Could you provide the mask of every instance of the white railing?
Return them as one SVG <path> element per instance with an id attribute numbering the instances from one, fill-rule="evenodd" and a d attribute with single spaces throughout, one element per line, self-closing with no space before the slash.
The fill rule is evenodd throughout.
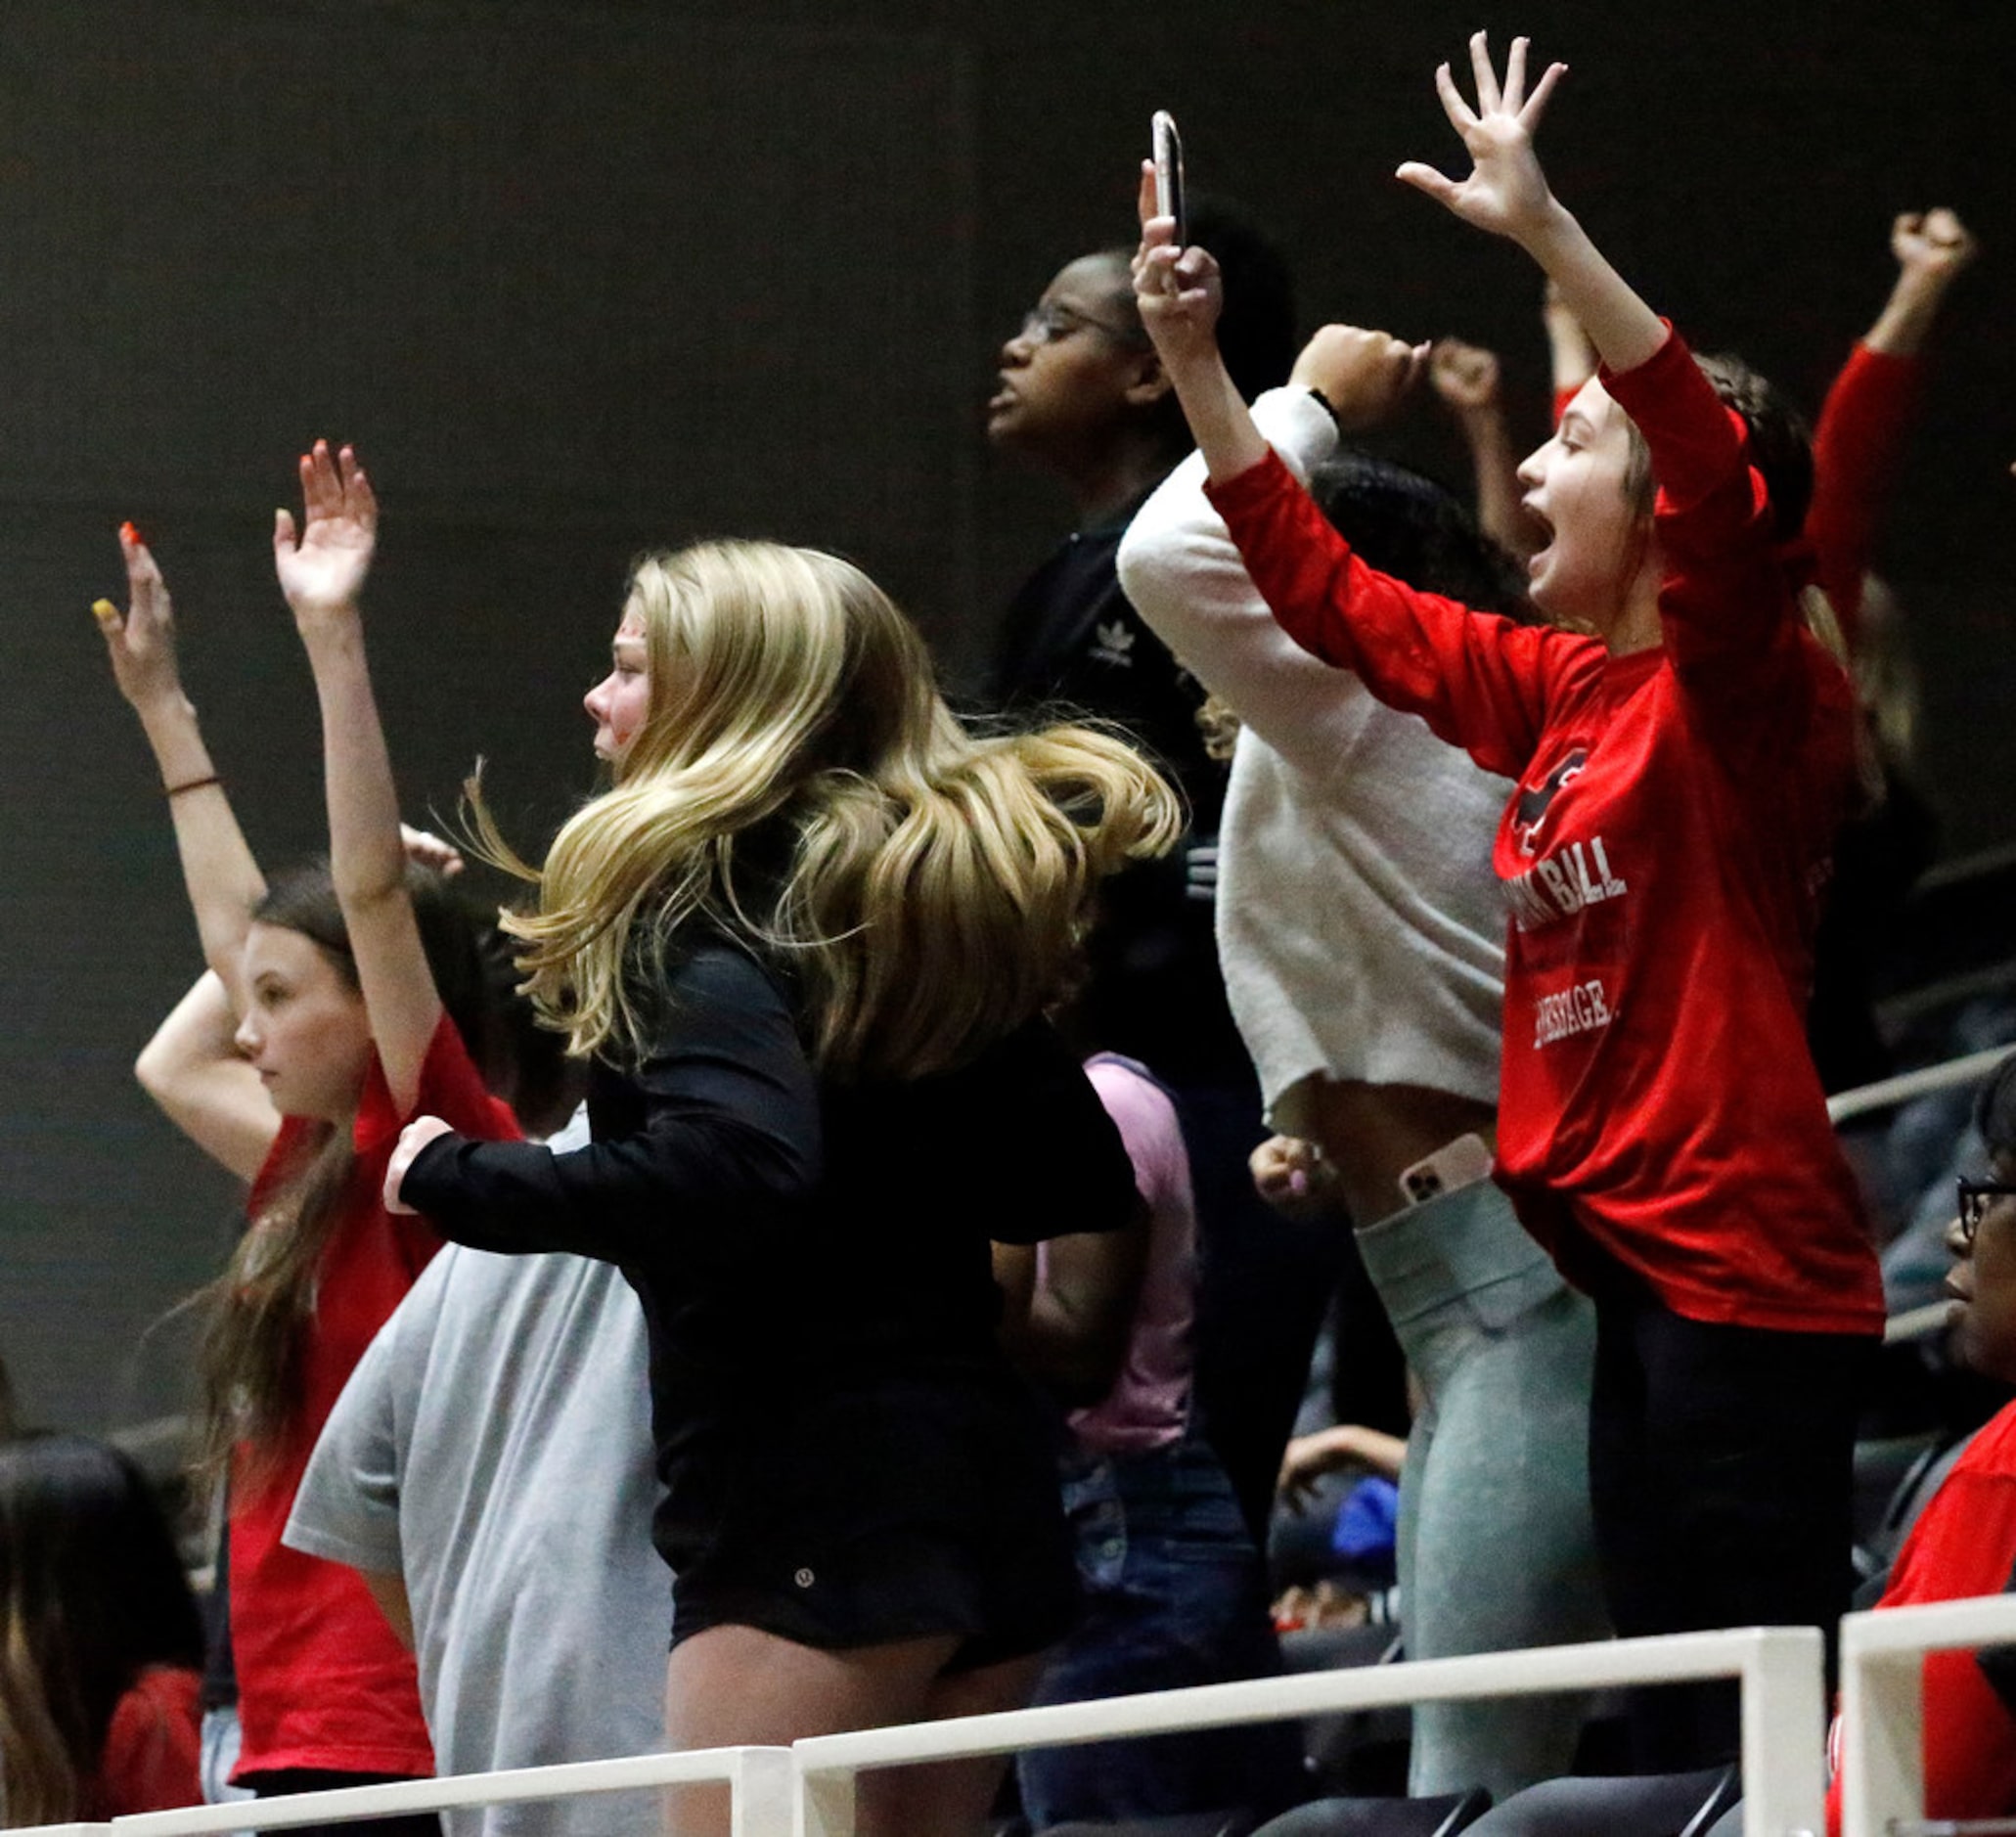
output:
<path id="1" fill-rule="evenodd" d="M 789 1749 L 749 1747 L 651 1756 L 360 1787 L 122 1817 L 107 1823 L 42 1827 L 39 1837 L 201 1837 L 519 1801 L 639 1790 L 678 1783 L 727 1780 L 734 1795 L 734 1837 L 853 1837 L 856 1778 L 865 1770 L 1147 1734 L 1159 1734 L 1391 1706 L 1730 1678 L 1740 1681 L 1745 1837 L 1802 1837 L 1822 1829 L 1822 1657 L 1817 1630 L 1777 1628 L 1712 1632 L 1401 1663 L 1092 1701 L 806 1739 Z"/>
<path id="2" fill-rule="evenodd" d="M 1419 1661 L 1115 1698 L 807 1739 L 788 1749 L 752 1747 L 648 1756 L 361 1787 L 43 1828 L 39 1837 L 204 1837 L 533 1800 L 638 1791 L 681 1783 L 726 1781 L 732 1790 L 734 1837 L 852 1837 L 856 1776 L 865 1770 L 1111 1739 L 1430 1702 L 1726 1678 L 1739 1679 L 1742 1690 L 1744 1837 L 1790 1837 L 1823 1828 L 1820 1639 L 1813 1629 L 1751 1629 Z M 1881 1837 L 1893 1820 L 1917 1817 L 1921 1805 L 1918 1677 L 1924 1650 L 2016 1640 L 2016 1597 L 1854 1616 L 1844 1623 L 1845 1837 Z M 1836 1123 L 1985 1077 L 2011 1050 L 1999 1047 L 1837 1096 L 1828 1105 Z"/>
<path id="3" fill-rule="evenodd" d="M 2005 1044 L 1839 1094 L 1826 1100 L 1830 1119 L 1836 1124 L 1902 1104 L 1926 1095 L 1981 1081 L 2015 1050 Z"/>
<path id="4" fill-rule="evenodd" d="M 1843 1621 L 1841 1640 L 1843 1837 L 1886 1837 L 1895 1830 L 1924 1829 L 1922 1752 L 1922 1671 L 1926 1653 L 2016 1642 L 2016 1596 L 1999 1595 L 1853 1614 Z"/>
<path id="5" fill-rule="evenodd" d="M 111 1837 L 226 1837 L 226 1833 L 263 1831 L 508 1803 L 650 1790 L 676 1784 L 726 1782 L 731 1792 L 733 1837 L 782 1837 L 791 1829 L 796 1777 L 788 1748 L 752 1746 L 650 1755 L 346 1788 L 124 1816 L 106 1823 L 47 1827 L 45 1833 L 107 1833 Z M 642 1829 L 655 1830 L 660 1820 L 655 1813 Z"/>
<path id="6" fill-rule="evenodd" d="M 1101 1700 L 801 1740 L 791 1750 L 800 1798 L 790 1837 L 852 1837 L 855 1779 L 863 1770 L 1138 1735 L 1170 1733 L 1388 1706 L 1724 1678 L 1740 1680 L 1745 1837 L 1782 1837 L 1823 1829 L 1821 1640 L 1814 1629 L 1748 1629 L 1409 1662 Z"/>

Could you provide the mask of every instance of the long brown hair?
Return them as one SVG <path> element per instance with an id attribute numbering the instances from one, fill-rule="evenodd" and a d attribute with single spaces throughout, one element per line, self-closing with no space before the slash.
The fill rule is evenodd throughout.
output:
<path id="1" fill-rule="evenodd" d="M 1804 415 L 1786 394 L 1739 357 L 1729 353 L 1696 354 L 1694 360 L 1722 402 L 1744 420 L 1749 461 L 1765 482 L 1776 542 L 1790 546 L 1801 538 L 1812 500 L 1814 478 L 1812 427 Z M 1797 588 L 1795 599 L 1802 621 L 1821 649 L 1852 678 L 1857 671 L 1839 616 L 1824 589 L 1810 580 Z M 1625 490 L 1642 517 L 1649 521 L 1657 495 L 1649 448 L 1636 425 L 1626 415 L 1630 445 Z M 1873 741 L 1861 723 L 1857 723 L 1855 760 L 1862 809 L 1871 808 L 1883 798 L 1884 780 Z"/>
<path id="2" fill-rule="evenodd" d="M 527 946 L 517 960 L 533 1002 L 578 1054 L 642 1047 L 645 1006 L 683 928 L 695 919 L 739 936 L 779 964 L 800 989 L 812 1058 L 826 1076 L 912 1077 L 949 1067 L 1042 1009 L 1073 969 L 1097 883 L 1130 859 L 1165 852 L 1183 826 L 1177 795 L 1124 739 L 1082 726 L 980 738 L 961 727 L 940 696 L 923 640 L 895 605 L 857 567 L 829 554 L 759 542 L 718 542 L 645 558 L 633 572 L 627 605 L 645 620 L 650 706 L 609 791 L 575 813 L 536 872 L 513 855 L 470 786 L 476 829 L 490 857 L 540 883 L 539 910 L 501 921 Z"/>
<path id="3" fill-rule="evenodd" d="M 212 1481 L 229 1471 L 240 1488 L 252 1491 L 269 1479 L 300 1428 L 305 1358 L 319 1298 L 319 1276 L 332 1237 L 346 1213 L 356 1171 L 351 1129 L 320 1122 L 300 1132 L 297 1155 L 258 1193 L 258 1208 L 221 1276 L 191 1298 L 203 1320 L 198 1358 L 202 1411 L 195 1463 L 200 1478 Z M 511 1092 L 515 1039 L 503 1008 L 514 999 L 486 961 L 485 942 L 495 925 L 430 871 L 409 869 L 406 885 L 438 993 L 491 1088 Z M 316 861 L 275 875 L 253 920 L 296 932 L 314 944 L 352 992 L 361 986 L 328 864 Z"/>
<path id="4" fill-rule="evenodd" d="M 4 1823 L 11 1828 L 67 1821 L 107 1811 L 89 1803 L 116 1702 L 150 1665 L 195 1668 L 202 1662 L 202 1627 L 167 1526 L 138 1468 L 116 1450 L 77 1435 L 24 1436 L 0 1450 L 0 1786 L 4 1786 Z"/>

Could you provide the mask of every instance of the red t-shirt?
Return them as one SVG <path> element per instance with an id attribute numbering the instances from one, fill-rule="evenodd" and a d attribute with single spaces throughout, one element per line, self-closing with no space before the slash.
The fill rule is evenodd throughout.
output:
<path id="1" fill-rule="evenodd" d="M 92 1821 L 202 1804 L 200 1674 L 193 1669 L 159 1666 L 145 1670 L 114 1706 L 97 1774 L 85 1790 L 85 1816 Z"/>
<path id="2" fill-rule="evenodd" d="M 1890 493 L 1919 393 L 1921 367 L 1916 358 L 1879 352 L 1859 341 L 1828 393 L 1814 437 L 1814 491 L 1804 532 L 1814 553 L 1818 582 L 1829 597 L 1851 647 L 1859 640 L 1863 576 L 1869 564 L 1881 512 Z"/>
<path id="3" fill-rule="evenodd" d="M 1210 493 L 1280 624 L 1316 656 L 1356 671 L 1384 702 L 1416 713 L 1485 768 L 1518 782 L 1494 843 L 1494 863 L 1509 904 L 1498 1174 L 1528 1226 L 1573 1277 L 1586 1241 L 1638 1273 L 1672 1311 L 1696 1320 L 1788 1329 L 1876 1332 L 1885 1317 L 1877 1266 L 1804 1037 L 1813 935 L 1831 844 L 1855 793 L 1855 707 L 1850 682 L 1803 627 L 1775 549 L 1763 482 L 1748 465 L 1743 431 L 1674 335 L 1648 363 L 1604 381 L 1646 437 L 1657 481 L 1663 647 L 1614 658 L 1599 641 L 1472 611 L 1366 568 L 1275 455 Z"/>
<path id="4" fill-rule="evenodd" d="M 255 1489 L 233 1479 L 229 1601 L 244 1744 L 234 1779 L 271 1770 L 303 1769 L 425 1777 L 434 1768 L 411 1656 L 402 1650 L 355 1570 L 286 1547 L 282 1536 L 307 1457 L 352 1368 L 441 1243 L 422 1218 L 387 1214 L 381 1201 L 383 1177 L 403 1123 L 379 1065 L 372 1064 L 353 1130 L 356 1160 L 342 1218 L 326 1252 L 306 1357 L 300 1426 L 269 1482 Z M 509 1108 L 491 1096 L 445 1013 L 424 1060 L 414 1115 L 439 1115 L 462 1135 L 515 1141 L 520 1133 Z M 297 1166 L 314 1127 L 287 1118 L 252 1190 L 249 1212 L 257 1218 L 271 1190 Z"/>
<path id="5" fill-rule="evenodd" d="M 1879 1608 L 1993 1595 L 2004 1591 L 2016 1563 L 2016 1405 L 2007 1406 L 1979 1432 L 1920 1515 L 1898 1556 Z M 2016 1815 L 2016 1719 L 1987 1680 L 1971 1650 L 1928 1653 L 1923 1666 L 1922 1760 L 1926 1817 L 1945 1820 L 1985 1819 Z M 1841 1786 L 1838 1771 L 1828 1794 L 1829 1831 L 1839 1833 Z"/>

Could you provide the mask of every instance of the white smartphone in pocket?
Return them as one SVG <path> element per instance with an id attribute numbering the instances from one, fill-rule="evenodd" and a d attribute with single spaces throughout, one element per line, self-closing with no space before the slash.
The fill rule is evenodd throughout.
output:
<path id="1" fill-rule="evenodd" d="M 1456 1190 L 1489 1179 L 1494 1157 L 1482 1138 L 1472 1131 L 1459 1137 L 1407 1168 L 1401 1175 L 1398 1183 L 1404 1198 L 1411 1204 L 1421 1204 L 1446 1192 Z"/>

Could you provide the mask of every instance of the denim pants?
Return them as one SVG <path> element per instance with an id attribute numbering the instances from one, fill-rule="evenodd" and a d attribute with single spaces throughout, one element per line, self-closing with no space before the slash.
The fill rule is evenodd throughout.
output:
<path id="1" fill-rule="evenodd" d="M 1062 1492 L 1086 1597 L 1086 1611 L 1073 1634 L 1052 1659 L 1033 1700 L 1055 1703 L 1276 1675 L 1280 1669 L 1263 1568 L 1222 1467 L 1204 1443 L 1189 1438 L 1159 1449 L 1105 1456 L 1075 1447 L 1062 1459 Z M 1036 1830 L 1068 1819 L 1122 1819 L 1242 1807 L 1271 1813 L 1299 1795 L 1300 1732 L 1288 1725 L 1266 1725 L 1035 1751 L 1020 1756 L 1018 1773 L 1025 1812 Z"/>
<path id="2" fill-rule="evenodd" d="M 1398 1556 L 1405 1645 L 1410 1658 L 1430 1658 L 1601 1638 L 1609 1633 L 1590 1516 L 1588 1461 L 1590 1406 L 1595 1340 L 1593 1308 L 1564 1282 L 1495 1186 L 1481 1182 L 1409 1209 L 1358 1233 L 1358 1244 L 1426 1400 L 1413 1424 L 1402 1478 Z M 1410 1786 L 1415 1795 L 1456 1792 L 1483 1784 L 1499 1797 L 1567 1770 L 1585 1711 L 1580 1695 L 1421 1705 L 1414 1712 Z"/>

